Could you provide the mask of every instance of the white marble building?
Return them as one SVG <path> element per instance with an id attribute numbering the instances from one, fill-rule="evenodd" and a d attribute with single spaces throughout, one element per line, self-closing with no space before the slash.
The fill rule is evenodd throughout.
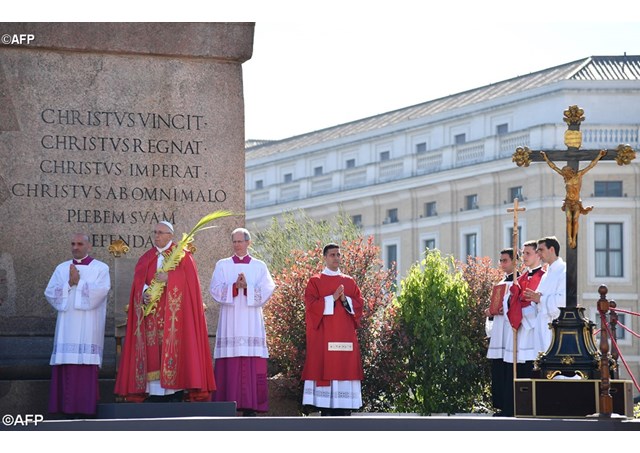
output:
<path id="1" fill-rule="evenodd" d="M 512 244 L 513 216 L 507 211 L 516 196 L 527 210 L 519 214 L 521 242 L 550 235 L 559 237 L 562 257 L 566 249 L 565 213 L 560 210 L 565 194 L 563 179 L 542 161 L 520 169 L 510 159 L 518 145 L 548 152 L 553 161 L 553 150 L 565 150 L 563 111 L 575 104 L 584 110 L 582 149 L 614 149 L 621 143 L 630 144 L 639 154 L 629 166 L 619 166 L 613 161 L 602 161 L 584 176 L 581 193 L 584 206 L 595 205 L 594 211 L 580 217 L 578 244 L 578 302 L 595 322 L 599 286 L 604 283 L 620 309 L 639 313 L 640 273 L 636 264 L 640 257 L 640 140 L 640 56 L 593 56 L 427 102 L 278 141 L 251 143 L 246 150 L 246 225 L 257 231 L 283 212 L 303 209 L 310 217 L 327 220 L 343 210 L 362 226 L 364 233 L 375 237 L 385 263 L 396 261 L 400 279 L 414 262 L 419 261 L 426 247 L 436 248 L 461 260 L 468 255 L 488 256 L 497 261 L 499 250 Z M 618 332 L 620 348 L 636 379 L 640 376 L 640 340 L 620 327 Z M 640 332 L 640 317 L 622 313 L 619 320 L 635 332 Z M 621 363 L 621 377 L 629 376 Z"/>

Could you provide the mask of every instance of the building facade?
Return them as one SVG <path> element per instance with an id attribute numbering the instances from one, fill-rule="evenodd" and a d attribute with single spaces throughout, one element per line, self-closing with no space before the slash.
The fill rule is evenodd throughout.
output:
<path id="1" fill-rule="evenodd" d="M 640 142 L 640 56 L 592 56 L 590 57 L 402 109 L 273 142 L 260 142 L 246 149 L 246 224 L 255 231 L 265 228 L 282 212 L 302 210 L 311 217 L 324 221 L 344 212 L 380 245 L 383 262 L 388 266 L 395 261 L 399 280 L 422 257 L 427 247 L 465 261 L 467 256 L 488 256 L 496 262 L 501 248 L 512 246 L 514 214 L 507 212 L 516 197 L 525 211 L 518 213 L 519 242 L 555 234 L 561 245 L 560 256 L 566 257 L 566 217 L 561 208 L 566 193 L 563 178 L 542 161 L 518 168 L 511 157 L 518 146 L 545 151 L 553 162 L 553 150 L 565 150 L 563 112 L 573 104 L 583 109 L 585 118 L 580 129 L 583 135 L 582 150 L 615 149 L 620 144 L 629 144 L 638 154 Z M 578 304 L 594 322 L 599 322 L 596 307 L 599 286 L 605 284 L 619 308 L 634 313 L 639 313 L 640 272 L 635 264 L 640 258 L 640 155 L 627 166 L 618 166 L 615 161 L 601 161 L 583 177 L 581 195 L 584 206 L 594 206 L 593 212 L 580 216 L 578 239 Z M 618 328 L 618 345 L 636 380 L 640 374 L 640 340 L 632 334 L 640 331 L 640 317 L 620 312 L 620 322 L 630 330 Z M 620 362 L 620 378 L 630 378 Z"/>

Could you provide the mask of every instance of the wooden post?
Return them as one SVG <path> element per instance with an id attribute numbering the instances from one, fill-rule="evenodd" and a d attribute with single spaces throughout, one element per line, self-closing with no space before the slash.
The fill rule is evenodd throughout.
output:
<path id="1" fill-rule="evenodd" d="M 601 316 L 600 345 L 600 366 L 601 378 L 599 398 L 600 406 L 599 417 L 611 417 L 613 410 L 612 398 L 610 392 L 609 348 L 607 329 L 605 325 L 606 319 L 606 314 L 609 309 L 609 302 L 606 297 L 608 290 L 606 285 L 601 285 L 598 290 L 600 297 L 597 304 L 598 310 Z"/>
<path id="2" fill-rule="evenodd" d="M 617 341 L 617 337 L 616 332 L 618 321 L 618 315 L 615 309 L 617 305 L 615 301 L 611 300 L 609 302 L 610 316 L 611 338 L 612 349 L 611 354 L 616 367 L 612 371 L 612 379 L 619 379 L 618 362 L 619 357 L 618 350 L 612 345 Z"/>

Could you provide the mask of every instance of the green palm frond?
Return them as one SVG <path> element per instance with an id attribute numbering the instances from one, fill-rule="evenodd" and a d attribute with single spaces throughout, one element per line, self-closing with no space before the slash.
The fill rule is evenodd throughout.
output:
<path id="1" fill-rule="evenodd" d="M 175 269 L 184 257 L 187 247 L 194 239 L 196 234 L 203 230 L 215 227 L 215 225 L 208 225 L 213 221 L 221 218 L 236 215 L 240 215 L 226 210 L 219 210 L 208 214 L 199 220 L 198 222 L 189 233 L 183 233 L 182 238 L 171 251 L 169 254 L 165 255 L 162 266 L 159 272 L 167 272 Z M 145 317 L 156 312 L 157 304 L 163 293 L 166 283 L 159 281 L 154 278 L 147 290 L 150 296 L 149 303 L 145 304 L 143 312 Z"/>

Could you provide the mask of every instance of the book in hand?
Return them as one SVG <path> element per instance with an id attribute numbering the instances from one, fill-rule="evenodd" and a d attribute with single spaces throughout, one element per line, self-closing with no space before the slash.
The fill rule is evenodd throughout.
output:
<path id="1" fill-rule="evenodd" d="M 490 301 L 489 312 L 491 316 L 501 314 L 500 311 L 503 305 L 503 299 L 505 295 L 507 285 L 504 283 L 500 283 L 493 286 Z"/>

